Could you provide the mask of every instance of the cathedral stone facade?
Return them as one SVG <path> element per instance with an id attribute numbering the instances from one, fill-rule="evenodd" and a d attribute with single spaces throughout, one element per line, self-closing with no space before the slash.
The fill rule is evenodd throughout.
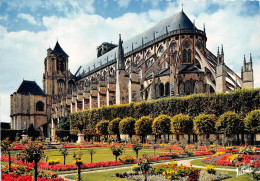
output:
<path id="1" fill-rule="evenodd" d="M 151 100 L 165 97 L 176 96 L 183 96 L 198 93 L 226 92 L 239 88 L 253 88 L 253 76 L 252 59 L 251 54 L 249 63 L 244 57 L 244 63 L 241 70 L 241 76 L 239 76 L 228 67 L 225 63 L 223 46 L 218 51 L 216 56 L 208 50 L 206 45 L 207 39 L 205 28 L 202 30 L 197 29 L 194 22 L 193 24 L 185 13 L 181 11 L 133 38 L 123 42 L 120 34 L 118 45 L 106 42 L 97 47 L 97 58 L 92 62 L 86 65 L 80 66 L 76 73 L 72 74 L 68 69 L 68 56 L 57 42 L 53 50 L 49 48 L 47 51 L 47 56 L 44 61 L 45 68 L 43 76 L 43 90 L 46 95 L 46 112 L 51 128 L 52 139 L 55 140 L 55 125 L 64 117 L 73 112 L 117 104 L 127 104 L 134 101 Z"/>

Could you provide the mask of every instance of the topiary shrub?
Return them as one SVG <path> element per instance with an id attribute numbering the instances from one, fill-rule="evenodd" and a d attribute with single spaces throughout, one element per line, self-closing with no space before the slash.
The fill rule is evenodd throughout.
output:
<path id="1" fill-rule="evenodd" d="M 153 134 L 154 134 L 160 137 L 161 135 L 170 134 L 171 132 L 171 117 L 170 117 L 166 115 L 161 115 L 157 117 L 156 117 L 153 122 L 152 127 Z"/>
<path id="2" fill-rule="evenodd" d="M 131 117 L 127 117 L 127 118 L 121 120 L 119 124 L 119 130 L 121 134 L 128 134 L 130 139 L 133 137 L 131 136 L 135 134 L 135 124 L 136 120 L 135 119 Z"/>
<path id="3" fill-rule="evenodd" d="M 193 126 L 193 122 L 190 116 L 189 115 L 179 114 L 177 115 L 176 115 L 172 118 L 171 123 L 171 129 L 172 133 L 177 135 L 177 140 L 179 141 L 178 135 L 182 135 L 186 134 L 190 135 L 190 133 L 192 133 Z M 187 141 L 190 142 L 190 140 Z"/>
<path id="4" fill-rule="evenodd" d="M 119 128 L 119 124 L 121 120 L 120 118 L 116 118 L 109 122 L 108 129 L 108 133 L 111 135 L 117 135 L 117 140 L 120 141 L 120 135 Z"/>
<path id="5" fill-rule="evenodd" d="M 98 122 L 96 126 L 96 130 L 99 135 L 108 135 L 108 129 L 109 121 L 105 120 L 101 120 L 103 121 Z"/>
<path id="6" fill-rule="evenodd" d="M 138 120 L 136 121 L 135 126 L 135 130 L 136 134 L 140 135 L 141 137 L 142 135 L 142 143 L 144 143 L 146 139 L 146 137 L 147 135 L 152 133 L 152 127 L 153 119 L 147 116 L 144 116 L 142 117 Z"/>
<path id="7" fill-rule="evenodd" d="M 221 133 L 227 135 L 228 138 L 231 134 L 237 134 L 237 138 L 239 143 L 239 134 L 244 132 L 244 125 L 243 121 L 237 113 L 233 112 L 227 112 L 223 114 L 222 114 L 218 119 L 216 123 L 216 129 L 218 133 Z"/>
<path id="8" fill-rule="evenodd" d="M 260 132 L 260 110 L 254 110 L 252 111 L 245 117 L 244 121 L 246 132 L 247 130 L 250 134 L 251 132 L 251 144 L 254 144 L 254 140 L 255 134 L 259 134 Z"/>
<path id="9" fill-rule="evenodd" d="M 210 134 L 216 133 L 215 132 L 215 124 L 217 119 L 215 115 L 211 114 L 200 114 L 200 115 L 195 117 L 193 121 L 193 127 L 194 133 L 200 135 L 204 134 L 208 136 Z"/>

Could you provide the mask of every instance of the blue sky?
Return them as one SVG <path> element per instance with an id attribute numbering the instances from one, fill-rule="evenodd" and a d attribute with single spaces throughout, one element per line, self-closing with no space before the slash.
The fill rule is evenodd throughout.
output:
<path id="1" fill-rule="evenodd" d="M 28 80 L 34 80 L 42 87 L 43 62 L 46 55 L 46 51 L 50 46 L 52 49 L 58 39 L 63 48 L 69 56 L 69 66 L 72 72 L 76 71 L 78 67 L 92 61 L 96 55 L 96 47 L 103 42 L 117 42 L 119 32 L 124 40 L 131 38 L 172 15 L 182 10 L 182 3 L 184 11 L 192 21 L 195 20 L 197 28 L 203 29 L 203 23 L 206 23 L 207 42 L 207 46 L 215 55 L 218 46 L 224 45 L 225 57 L 226 64 L 234 70 L 239 76 L 244 54 L 249 60 L 249 54 L 252 53 L 254 66 L 255 87 L 260 87 L 260 76 L 257 70 L 260 69 L 260 57 L 259 44 L 260 40 L 259 9 L 259 1 L 250 1 L 234 0 L 232 1 L 202 0 L 104 0 L 14 0 L 2 0 L 0 7 L 0 38 L 1 42 L 0 49 L 0 62 L 1 60 L 0 73 L 1 109 L 0 111 L 1 121 L 9 122 L 10 106 L 10 94 L 16 91 L 23 79 Z"/>

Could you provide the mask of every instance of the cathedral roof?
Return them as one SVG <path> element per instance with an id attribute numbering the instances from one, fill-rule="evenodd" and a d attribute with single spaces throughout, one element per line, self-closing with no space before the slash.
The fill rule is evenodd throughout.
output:
<path id="1" fill-rule="evenodd" d="M 204 34 L 204 32 L 200 30 L 198 30 L 187 16 L 183 11 L 180 12 L 168 18 L 160 23 L 155 25 L 142 33 L 128 40 L 123 42 L 124 55 L 126 56 L 130 54 L 131 52 L 136 50 L 140 50 L 141 47 L 147 46 L 151 43 L 154 43 L 160 39 L 165 37 L 171 34 L 179 34 L 181 30 L 181 32 L 196 32 Z M 118 55 L 118 46 L 110 51 L 101 56 L 97 58 L 93 61 L 88 64 L 82 66 L 82 68 L 80 72 L 79 71 L 79 75 L 84 76 L 83 69 L 88 74 L 89 70 L 91 73 L 98 70 L 104 66 L 104 64 L 111 64 L 115 63 Z"/>
<path id="2" fill-rule="evenodd" d="M 66 56 L 64 57 L 69 57 L 64 51 L 59 44 L 57 40 L 54 50 L 53 48 L 52 54 Z"/>
<path id="3" fill-rule="evenodd" d="M 23 81 L 16 92 L 21 94 L 25 94 L 40 95 L 45 95 L 45 94 L 35 81 L 33 81 L 23 80 Z"/>

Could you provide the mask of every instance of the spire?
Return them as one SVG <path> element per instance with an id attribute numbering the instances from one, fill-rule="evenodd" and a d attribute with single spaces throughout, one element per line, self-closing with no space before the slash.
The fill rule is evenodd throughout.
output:
<path id="1" fill-rule="evenodd" d="M 117 64 L 117 69 L 119 70 L 123 70 L 125 69 L 124 58 L 124 54 L 121 38 L 121 34 L 119 34 L 119 38 L 118 49 Z"/>
<path id="2" fill-rule="evenodd" d="M 183 3 L 182 5 L 182 13 L 183 11 Z"/>
<path id="3" fill-rule="evenodd" d="M 244 64 L 246 64 L 246 58 L 244 53 Z"/>
<path id="4" fill-rule="evenodd" d="M 52 52 L 52 54 L 66 56 L 64 57 L 68 57 L 68 56 L 64 51 L 59 44 L 58 39 L 56 43 L 56 44 Z"/>
<path id="5" fill-rule="evenodd" d="M 195 32 L 196 27 L 195 29 L 195 18 L 193 21 L 193 29 Z"/>
<path id="6" fill-rule="evenodd" d="M 250 63 L 252 63 L 252 57 L 250 52 Z"/>
<path id="7" fill-rule="evenodd" d="M 206 23 L 203 23 L 203 30 L 206 35 L 205 24 Z"/>
<path id="8" fill-rule="evenodd" d="M 223 43 L 222 45 L 221 51 L 221 55 L 224 55 L 223 47 Z"/>
<path id="9" fill-rule="evenodd" d="M 219 55 L 219 47 L 218 45 L 217 56 L 218 58 Z"/>

